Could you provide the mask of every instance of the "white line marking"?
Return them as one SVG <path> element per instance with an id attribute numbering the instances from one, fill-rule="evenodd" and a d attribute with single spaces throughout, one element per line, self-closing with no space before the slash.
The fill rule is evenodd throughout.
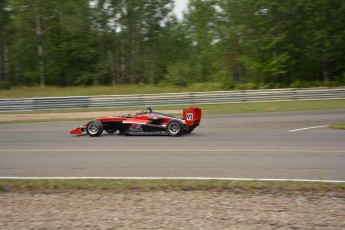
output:
<path id="1" fill-rule="evenodd" d="M 328 125 L 325 125 L 321 126 L 309 127 L 297 129 L 291 130 L 289 130 L 289 132 L 293 132 L 305 130 L 313 129 L 320 128 L 324 128 L 330 126 Z"/>
<path id="2" fill-rule="evenodd" d="M 152 149 L 148 150 L 132 149 L 124 149 L 120 150 L 108 149 L 74 149 L 70 150 L 66 149 L 67 150 L 61 149 L 0 149 L 0 152 L 57 152 L 81 152 L 90 153 L 96 152 L 98 153 L 103 152 L 107 153 L 136 152 L 152 152 L 156 153 L 163 152 L 170 152 L 174 153 L 176 152 L 180 153 L 181 152 L 198 152 L 202 153 L 217 152 L 221 152 L 219 153 L 226 152 L 261 152 L 259 153 L 265 152 L 269 153 L 282 152 L 303 153 L 307 153 L 311 152 L 316 153 L 345 153 L 345 150 L 312 150 L 304 149 L 306 150 L 292 149 L 288 150 L 280 149 L 224 149 L 196 149 L 192 150 L 184 149 L 175 149 L 177 150 L 169 149 Z"/>
<path id="3" fill-rule="evenodd" d="M 58 180 L 74 180 L 79 179 L 77 180 L 92 179 L 97 179 L 118 180 L 217 180 L 240 181 L 263 181 L 286 182 L 310 182 L 333 183 L 345 183 L 345 180 L 331 180 L 297 179 L 270 179 L 264 178 L 266 179 L 252 178 L 224 178 L 204 177 L 0 177 L 0 179 L 4 179 L 13 180 L 17 179 L 26 180 L 34 180 L 32 179 L 41 180 L 47 179 Z"/>

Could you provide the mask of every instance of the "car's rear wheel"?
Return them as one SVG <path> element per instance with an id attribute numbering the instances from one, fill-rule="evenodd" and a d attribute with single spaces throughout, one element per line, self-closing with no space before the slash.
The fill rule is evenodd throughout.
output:
<path id="1" fill-rule="evenodd" d="M 87 126 L 86 129 L 88 135 L 93 137 L 100 136 L 102 134 L 103 130 L 103 126 L 101 122 L 96 120 L 92 120 L 94 121 L 90 121 Z"/>
<path id="2" fill-rule="evenodd" d="M 167 134 L 171 136 L 179 136 L 183 134 L 184 132 L 184 125 L 181 121 L 177 120 L 172 120 L 170 121 L 169 121 L 166 127 Z"/>
<path id="3" fill-rule="evenodd" d="M 195 126 L 192 126 L 188 127 L 186 131 L 185 132 L 185 133 L 189 133 L 193 132 L 193 130 L 197 127 Z"/>
<path id="4" fill-rule="evenodd" d="M 185 133 L 189 133 L 193 132 L 193 131 L 199 124 L 198 120 L 195 124 L 186 128 Z"/>

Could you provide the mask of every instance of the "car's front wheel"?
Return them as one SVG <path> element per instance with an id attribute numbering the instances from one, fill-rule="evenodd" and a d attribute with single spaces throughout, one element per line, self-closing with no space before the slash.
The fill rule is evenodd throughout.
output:
<path id="1" fill-rule="evenodd" d="M 172 136 L 176 137 L 174 136 L 179 136 L 183 134 L 184 132 L 184 125 L 181 121 L 177 120 L 173 120 L 169 121 L 166 127 L 167 133 L 168 135 Z"/>
<path id="2" fill-rule="evenodd" d="M 102 134 L 103 130 L 103 125 L 100 121 L 94 120 L 92 121 L 90 121 L 87 126 L 86 129 L 88 135 L 93 137 L 100 136 Z"/>

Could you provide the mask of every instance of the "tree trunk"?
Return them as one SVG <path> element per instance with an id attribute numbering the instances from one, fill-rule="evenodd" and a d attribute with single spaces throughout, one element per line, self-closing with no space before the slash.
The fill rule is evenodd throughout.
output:
<path id="1" fill-rule="evenodd" d="M 108 58 L 110 73 L 112 85 L 115 85 L 116 83 L 115 71 L 114 60 L 113 54 L 112 50 L 108 49 L 107 51 L 108 55 Z"/>
<path id="2" fill-rule="evenodd" d="M 328 68 L 326 63 L 324 66 L 322 76 L 323 74 L 323 82 L 328 82 L 329 80 L 329 73 Z"/>
<path id="3" fill-rule="evenodd" d="M 150 76 L 149 81 L 150 84 L 154 84 L 156 80 L 156 70 L 157 54 L 157 40 L 155 36 L 154 35 L 151 49 L 151 67 L 151 72 Z"/>
<path id="4" fill-rule="evenodd" d="M 10 69 L 9 59 L 8 50 L 7 40 L 6 33 L 3 33 L 3 40 L 4 38 L 3 47 L 3 55 L 4 71 L 3 80 L 5 81 L 9 81 Z"/>
<path id="5" fill-rule="evenodd" d="M 0 42 L 0 82 L 4 81 L 4 74 L 3 70 L 4 68 L 3 53 L 3 43 L 1 39 Z"/>
<path id="6" fill-rule="evenodd" d="M 15 64 L 15 67 L 14 80 L 15 83 L 13 84 L 18 84 L 20 82 L 21 70 L 21 64 L 19 60 L 17 60 Z"/>
<path id="7" fill-rule="evenodd" d="M 37 7 L 35 5 L 34 7 L 35 19 L 35 23 L 36 27 L 35 29 L 37 40 L 38 59 L 39 71 L 40 82 L 40 86 L 43 88 L 45 87 L 45 74 L 43 50 L 42 37 L 41 21 L 41 17 L 38 13 Z"/>

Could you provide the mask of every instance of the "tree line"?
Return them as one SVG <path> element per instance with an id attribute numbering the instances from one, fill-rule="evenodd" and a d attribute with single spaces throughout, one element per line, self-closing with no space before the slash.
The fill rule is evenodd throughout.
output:
<path id="1" fill-rule="evenodd" d="M 168 84 L 178 86 L 186 86 L 192 84 L 215 85 L 225 89 L 242 88 L 308 87 L 325 85 L 334 86 L 345 85 L 345 1 L 338 0 L 190 0 L 183 18 L 179 19 L 173 14 L 174 0 L 75 0 L 71 1 L 51 0 L 0 0 L 0 87 L 5 88 L 20 85 L 50 85 L 65 86 L 88 85 L 143 84 Z"/>

